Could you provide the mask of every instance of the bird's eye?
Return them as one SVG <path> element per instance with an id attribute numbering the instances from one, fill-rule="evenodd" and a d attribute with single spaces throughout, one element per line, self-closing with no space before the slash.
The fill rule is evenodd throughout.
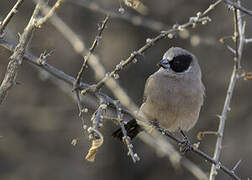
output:
<path id="1" fill-rule="evenodd" d="M 192 56 L 188 55 L 180 55 L 175 57 L 168 63 L 170 64 L 170 68 L 175 72 L 182 72 L 186 71 L 189 67 L 192 61 Z"/>

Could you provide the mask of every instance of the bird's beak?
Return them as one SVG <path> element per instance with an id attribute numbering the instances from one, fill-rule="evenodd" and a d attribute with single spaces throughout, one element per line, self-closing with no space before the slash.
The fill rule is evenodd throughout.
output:
<path id="1" fill-rule="evenodd" d="M 168 59 L 164 59 L 160 61 L 157 65 L 159 67 L 161 67 L 165 69 L 170 69 L 169 59 L 168 61 Z"/>

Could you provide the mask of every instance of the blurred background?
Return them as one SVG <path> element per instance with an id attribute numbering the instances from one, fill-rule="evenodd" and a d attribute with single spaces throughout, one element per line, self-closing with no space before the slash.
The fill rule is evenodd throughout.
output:
<path id="1" fill-rule="evenodd" d="M 66 180 L 72 179 L 77 180 L 87 179 L 91 180 L 110 179 L 132 180 L 139 179 L 151 180 L 156 179 L 196 179 L 186 169 L 175 170 L 167 158 L 160 156 L 151 148 L 139 140 L 134 141 L 135 150 L 141 158 L 140 162 L 134 164 L 128 156 L 126 147 L 111 137 L 111 133 L 116 127 L 110 122 L 106 122 L 102 131 L 105 137 L 104 143 L 97 153 L 96 162 L 90 163 L 84 159 L 91 143 L 81 129 L 81 122 L 79 118 L 77 105 L 72 96 L 71 87 L 61 88 L 54 81 L 45 79 L 37 69 L 24 61 L 18 75 L 17 80 L 22 83 L 12 88 L 0 109 L 0 173 L 0 180 L 37 180 L 42 179 L 53 180 L 57 179 Z M 90 47 L 97 33 L 97 24 L 103 20 L 105 16 L 101 11 L 106 11 L 115 15 L 109 19 L 101 41 L 95 52 L 108 72 L 118 63 L 129 56 L 131 52 L 144 45 L 146 39 L 158 35 L 159 30 L 165 30 L 177 23 L 182 24 L 197 13 L 207 8 L 212 1 L 195 0 L 191 1 L 177 0 L 148 0 L 142 1 L 148 10 L 144 16 L 120 3 L 126 13 L 119 15 L 120 2 L 116 0 L 89 0 L 67 0 L 58 11 L 58 16 L 75 31 L 85 43 L 86 47 Z M 120 73 L 120 77 L 117 81 L 134 101 L 137 105 L 141 104 L 145 81 L 150 74 L 157 70 L 156 63 L 161 59 L 164 52 L 171 46 L 180 46 L 194 53 L 198 58 L 201 66 L 206 92 L 205 102 L 200 114 L 200 118 L 196 126 L 188 134 L 192 142 L 197 142 L 196 134 L 200 131 L 217 131 L 219 121 L 217 115 L 221 113 L 233 65 L 233 56 L 223 45 L 219 43 L 219 39 L 233 34 L 233 14 L 223 3 L 212 11 L 209 15 L 213 21 L 203 26 L 199 25 L 194 29 L 179 34 L 172 40 L 168 39 L 162 40 L 144 54 L 143 58 L 139 58 L 138 63 L 129 66 Z M 252 134 L 252 102 L 252 81 L 239 80 L 236 87 L 226 125 L 221 159 L 222 163 L 231 168 L 241 159 L 242 161 L 237 171 L 242 178 L 252 177 L 251 167 L 252 163 L 252 146 L 251 142 Z M 76 53 L 69 42 L 48 22 L 40 29 L 36 31 L 30 44 L 29 51 L 38 57 L 44 51 L 54 50 L 52 56 L 48 58 L 48 63 L 75 77 L 83 61 L 81 56 Z M 6 29 L 5 39 L 16 45 L 18 38 L 18 33 L 22 33 L 34 9 L 34 4 L 30 1 L 25 1 Z M 216 140 L 216 136 L 210 135 L 201 140 L 200 148 L 209 155 L 213 154 Z M 252 68 L 252 44 L 247 44 L 244 49 L 242 61 L 242 67 L 249 72 Z M 1 47 L 0 52 L 0 79 L 3 79 L 11 52 Z M 194 154 L 189 152 L 185 156 L 208 173 L 211 166 L 201 158 Z M 5 17 L 16 1 L 2 1 L 0 7 L 0 21 Z M 84 74 L 83 81 L 89 83 L 95 83 L 97 80 L 93 71 L 89 67 Z M 246 37 L 252 37 L 252 17 L 244 16 L 246 23 Z M 252 10 L 252 1 L 242 1 L 242 5 Z M 219 172 L 217 179 L 229 179 L 227 175 Z M 76 146 L 71 145 L 72 138 L 78 138 L 79 140 Z M 89 120 L 93 110 L 89 109 L 90 114 L 86 115 L 85 120 Z M 108 89 L 103 87 L 102 91 L 112 95 Z M 130 17 L 130 21 L 115 16 Z M 55 1 L 50 1 L 48 5 L 52 5 Z M 143 22 L 138 16 L 145 18 Z M 154 23 L 155 20 L 162 23 Z"/>

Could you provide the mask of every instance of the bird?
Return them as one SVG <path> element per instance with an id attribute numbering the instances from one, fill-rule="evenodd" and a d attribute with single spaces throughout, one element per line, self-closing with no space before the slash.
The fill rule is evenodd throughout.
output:
<path id="1" fill-rule="evenodd" d="M 205 94 L 205 88 L 202 79 L 201 69 L 195 55 L 184 49 L 179 47 L 171 47 L 165 52 L 161 61 L 157 64 L 159 68 L 156 72 L 149 76 L 147 80 L 146 80 L 143 98 L 143 102 L 139 109 L 138 114 L 141 117 L 151 122 L 158 123 L 159 126 L 171 132 L 180 131 L 182 132 L 187 131 L 194 127 L 198 120 L 201 107 L 202 107 Z M 127 132 L 127 136 L 133 139 L 143 130 L 136 120 L 132 119 L 124 126 Z M 112 135 L 122 140 L 123 136 L 122 130 L 118 128 Z"/>

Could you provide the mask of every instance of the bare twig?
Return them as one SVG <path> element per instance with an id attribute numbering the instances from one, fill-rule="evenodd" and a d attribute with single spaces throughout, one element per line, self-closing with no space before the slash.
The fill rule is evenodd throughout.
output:
<path id="1" fill-rule="evenodd" d="M 11 19 L 14 15 L 15 14 L 18 12 L 18 9 L 24 1 L 25 0 L 18 0 L 11 10 L 6 17 L 1 23 L 0 21 L 0 37 L 3 36 L 3 33 L 6 27 L 10 21 Z"/>
<path id="2" fill-rule="evenodd" d="M 5 76 L 0 87 L 0 103 L 1 105 L 3 101 L 7 94 L 9 89 L 14 85 L 17 83 L 15 81 L 17 76 L 18 70 L 19 68 L 22 63 L 23 57 L 25 50 L 27 47 L 28 43 L 31 38 L 32 34 L 36 27 L 36 24 L 40 26 L 43 24 L 37 22 L 37 16 L 39 12 L 40 5 L 41 0 L 37 3 L 37 4 L 33 13 L 28 24 L 24 30 L 24 31 L 20 37 L 19 42 L 10 58 L 10 62 L 9 62 Z M 62 0 L 58 0 L 55 5 L 59 3 L 57 2 Z M 46 16 L 44 17 L 47 17 L 46 20 L 49 18 Z"/>
<path id="3" fill-rule="evenodd" d="M 127 134 L 127 132 L 124 125 L 123 117 L 122 108 L 119 101 L 115 101 L 115 105 L 117 112 L 117 116 L 120 126 L 122 130 L 123 135 L 122 139 L 123 141 L 126 145 L 128 149 L 128 155 L 130 155 L 134 163 L 140 160 L 139 155 L 138 157 L 137 153 L 134 153 L 133 148 L 133 143 L 132 145 L 130 137 Z"/>
<path id="4" fill-rule="evenodd" d="M 9 90 L 15 83 L 18 71 L 19 68 L 22 63 L 23 57 L 23 55 L 30 39 L 32 35 L 32 33 L 34 29 L 34 24 L 35 18 L 37 15 L 39 11 L 39 4 L 37 4 L 33 13 L 28 24 L 24 30 L 24 31 L 20 37 L 19 42 L 14 51 L 11 57 L 10 56 L 10 61 L 7 68 L 5 76 L 1 84 L 0 89 L 0 104 L 2 104 Z"/>
<path id="5" fill-rule="evenodd" d="M 73 84 L 73 91 L 75 91 L 79 112 L 79 116 L 81 117 L 83 125 L 84 128 L 85 126 L 85 125 L 83 113 L 83 108 L 80 99 L 80 91 L 78 87 L 80 83 L 81 78 L 83 75 L 85 69 L 87 65 L 88 61 L 90 58 L 95 49 L 98 44 L 98 43 L 101 39 L 101 37 L 102 33 L 105 28 L 108 21 L 109 16 L 106 16 L 106 17 L 103 21 L 101 25 L 99 25 L 98 32 L 87 55 L 83 57 L 84 59 L 83 63 L 78 74 L 74 83 Z"/>
<path id="6" fill-rule="evenodd" d="M 242 160 L 239 160 L 235 165 L 232 170 L 233 172 L 237 169 L 240 164 Z"/>
<path id="7" fill-rule="evenodd" d="M 252 42 L 252 38 L 246 38 L 245 41 L 245 43 L 251 43 Z"/>
<path id="8" fill-rule="evenodd" d="M 88 60 L 90 59 L 90 57 L 94 51 L 96 47 L 97 46 L 99 41 L 101 40 L 101 36 L 103 31 L 105 28 L 108 21 L 109 16 L 106 16 L 106 17 L 103 21 L 101 25 L 100 24 L 98 28 L 98 32 L 97 34 L 94 41 L 93 42 L 91 48 L 90 48 L 88 53 L 85 57 L 84 55 L 84 60 L 81 68 L 76 78 L 76 82 L 74 84 L 75 87 L 73 88 L 77 88 L 77 87 L 84 72 L 85 67 L 86 68 Z"/>
<path id="9" fill-rule="evenodd" d="M 155 134 L 154 138 L 152 135 L 145 133 L 141 133 L 137 136 L 140 137 L 142 141 L 156 150 L 157 152 L 161 157 L 166 156 L 169 158 L 172 158 L 172 160 L 170 160 L 172 164 L 176 169 L 180 168 L 180 165 L 187 169 L 199 180 L 207 180 L 208 178 L 208 176 L 202 170 L 198 168 L 198 166 L 194 164 L 194 163 L 183 156 L 179 155 L 181 154 L 175 150 L 172 144 L 162 143 L 165 141 L 167 141 L 165 136 L 164 136 L 159 133 Z"/>
<path id="10" fill-rule="evenodd" d="M 222 170 L 227 174 L 234 179 L 238 180 L 242 179 L 241 178 L 237 176 L 234 172 L 223 165 L 222 164 L 220 161 L 216 160 L 215 160 L 208 155 L 198 149 L 198 148 L 191 144 L 188 144 L 189 148 L 195 153 L 202 157 L 209 162 L 217 166 L 218 166 L 218 168 Z M 159 127 L 157 127 L 158 131 L 165 135 L 166 136 L 170 138 L 179 144 L 183 143 L 183 140 L 180 139 L 176 137 L 168 131 Z"/>
<path id="11" fill-rule="evenodd" d="M 234 89 L 237 81 L 239 77 L 240 63 L 242 55 L 243 46 L 245 41 L 244 27 L 242 27 L 242 18 L 239 9 L 234 9 L 234 36 L 235 46 L 234 65 L 233 70 L 230 81 L 224 105 L 222 112 L 220 116 L 220 121 L 218 129 L 218 133 L 217 140 L 214 153 L 214 157 L 213 157 L 215 161 L 218 161 L 219 159 L 222 147 L 222 143 L 224 131 L 225 123 L 227 118 L 227 114 L 230 109 L 230 104 Z M 214 180 L 217 173 L 218 166 L 214 163 L 211 168 L 210 176 L 209 180 Z M 238 0 L 236 4 L 240 5 L 240 1 Z"/>
<path id="12" fill-rule="evenodd" d="M 63 0 L 57 0 L 57 1 L 47 14 L 43 17 L 37 20 L 36 24 L 34 25 L 38 28 L 41 27 L 44 23 L 48 21 L 48 18 L 49 20 L 52 16 L 61 5 L 63 2 Z M 41 2 L 40 1 L 40 6 L 42 6 L 45 4 Z M 39 1 L 41 0 L 36 0 Z"/>

